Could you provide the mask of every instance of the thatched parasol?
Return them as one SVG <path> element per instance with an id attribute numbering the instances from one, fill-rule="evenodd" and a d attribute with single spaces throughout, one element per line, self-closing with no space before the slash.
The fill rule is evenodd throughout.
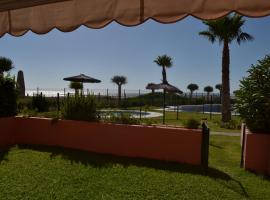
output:
<path id="1" fill-rule="evenodd" d="M 174 86 L 168 83 L 163 83 L 157 84 L 153 83 L 149 83 L 146 87 L 146 89 L 156 90 L 163 89 L 163 124 L 165 124 L 165 113 L 166 97 L 166 92 L 181 94 L 184 93 L 181 90 Z"/>

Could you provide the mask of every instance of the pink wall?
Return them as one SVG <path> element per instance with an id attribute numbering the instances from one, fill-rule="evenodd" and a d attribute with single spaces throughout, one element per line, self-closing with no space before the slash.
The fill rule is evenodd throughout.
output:
<path id="1" fill-rule="evenodd" d="M 14 125 L 15 123 L 15 118 L 0 118 L 0 147 L 1 149 L 15 144 L 14 142 L 14 138 L 12 133 L 14 133 L 15 129 Z"/>
<path id="2" fill-rule="evenodd" d="M 270 135 L 268 134 L 254 134 L 250 132 L 247 130 L 245 145 L 244 161 L 244 165 L 246 169 L 253 171 L 260 174 L 270 175 Z"/>
<path id="3" fill-rule="evenodd" d="M 16 118 L 14 119 L 7 119 L 8 123 L 2 123 L 0 120 L 0 126 L 10 126 L 10 122 L 16 128 L 12 130 L 6 129 L 13 136 L 14 140 L 17 144 L 39 144 L 65 147 L 90 151 L 94 152 L 105 153 L 124 156 L 149 158 L 163 160 L 173 161 L 192 164 L 201 164 L 201 145 L 202 135 L 201 130 L 193 130 L 177 128 L 167 128 L 144 126 L 136 126 L 95 123 L 61 120 L 54 123 L 50 119 L 27 118 Z"/>

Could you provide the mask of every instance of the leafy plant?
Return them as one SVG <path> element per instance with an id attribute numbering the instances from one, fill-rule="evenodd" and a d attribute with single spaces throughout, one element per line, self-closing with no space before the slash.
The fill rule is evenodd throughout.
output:
<path id="1" fill-rule="evenodd" d="M 134 124 L 132 125 L 140 124 L 140 120 L 137 119 L 131 116 L 130 114 L 121 112 L 116 114 L 113 112 L 107 113 L 108 116 L 103 120 L 104 122 L 120 124 Z"/>
<path id="2" fill-rule="evenodd" d="M 41 93 L 42 94 L 37 94 L 37 95 L 32 97 L 32 109 L 36 110 L 35 109 L 39 112 L 45 112 L 49 111 L 49 102 L 43 94 Z"/>
<path id="3" fill-rule="evenodd" d="M 97 105 L 94 97 L 90 96 L 76 96 L 74 97 L 70 97 L 68 98 L 63 102 L 61 110 L 62 114 L 62 118 L 70 120 L 92 121 L 97 121 Z"/>
<path id="4" fill-rule="evenodd" d="M 0 117 L 4 117 L 15 116 L 17 113 L 17 97 L 16 84 L 13 78 L 0 76 Z"/>
<path id="5" fill-rule="evenodd" d="M 220 126 L 221 128 L 232 129 L 241 129 L 241 121 L 237 120 L 231 120 L 228 122 L 221 122 Z"/>
<path id="6" fill-rule="evenodd" d="M 199 128 L 200 124 L 201 124 L 199 120 L 192 118 L 190 118 L 186 120 L 182 123 L 184 123 L 184 127 L 191 129 L 195 129 Z"/>
<path id="7" fill-rule="evenodd" d="M 250 129 L 255 132 L 261 132 L 270 133 L 270 55 L 268 55 L 263 59 L 258 61 L 257 65 L 252 65 L 248 72 L 249 75 L 240 81 L 240 89 L 235 92 L 236 98 L 236 108 L 240 115 L 245 121 L 249 128 Z"/>

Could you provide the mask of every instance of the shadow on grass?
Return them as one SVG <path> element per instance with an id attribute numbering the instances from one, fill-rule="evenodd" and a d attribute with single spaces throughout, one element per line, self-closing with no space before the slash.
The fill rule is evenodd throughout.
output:
<path id="1" fill-rule="evenodd" d="M 0 165 L 2 161 L 8 161 L 7 156 L 9 152 L 10 149 L 9 148 L 5 149 L 0 149 Z"/>
<path id="2" fill-rule="evenodd" d="M 21 149 L 29 149 L 42 152 L 50 153 L 51 160 L 59 156 L 63 159 L 67 160 L 71 162 L 71 164 L 75 163 L 79 163 L 84 165 L 93 167 L 98 168 L 109 168 L 116 164 L 119 164 L 126 168 L 130 166 L 135 166 L 155 169 L 160 170 L 168 171 L 172 172 L 185 173 L 205 176 L 215 180 L 219 183 L 244 197 L 249 197 L 246 191 L 241 182 L 234 179 L 226 173 L 214 168 L 209 167 L 207 172 L 200 166 L 191 165 L 187 164 L 182 164 L 174 162 L 168 162 L 142 158 L 134 158 L 104 154 L 89 152 L 80 150 L 70 149 L 58 147 L 45 146 L 35 145 L 17 145 Z"/>

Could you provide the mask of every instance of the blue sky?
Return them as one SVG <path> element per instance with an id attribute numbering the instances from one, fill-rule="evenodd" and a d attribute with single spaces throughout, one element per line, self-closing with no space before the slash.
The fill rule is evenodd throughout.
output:
<path id="1" fill-rule="evenodd" d="M 128 84 L 124 87 L 127 89 L 144 89 L 146 84 L 150 82 L 154 82 L 159 83 L 161 79 L 161 68 L 157 67 L 153 60 L 159 55 L 166 54 L 173 57 L 174 66 L 166 71 L 170 83 L 177 86 L 184 91 L 189 83 L 198 83 L 201 92 L 204 86 L 209 85 L 214 85 L 221 82 L 221 57 L 222 47 L 218 43 L 212 44 L 206 39 L 197 34 L 206 28 L 201 21 L 191 17 L 189 17 L 175 24 L 160 24 L 153 21 L 149 21 L 140 26 L 132 27 L 124 27 L 118 24 L 113 23 L 106 27 L 98 30 L 82 27 L 70 33 L 64 33 L 54 30 L 45 35 L 37 35 L 30 32 L 23 36 L 18 38 L 6 35 L 0 39 L 0 55 L 11 58 L 14 63 L 16 68 L 11 73 L 16 74 L 18 70 L 23 70 L 25 75 L 26 88 L 61 88 L 68 87 L 68 83 L 62 80 L 65 76 L 76 75 L 82 73 L 89 75 L 102 80 L 102 83 L 98 84 L 84 85 L 95 89 L 116 88 L 110 80 L 113 75 L 125 75 L 128 79 Z M 231 45 L 231 87 L 232 91 L 238 88 L 239 81 L 245 75 L 248 68 L 259 59 L 270 53 L 270 16 L 265 18 L 255 19 L 248 18 L 245 27 L 242 29 L 255 37 L 254 42 L 243 43 L 240 47 L 235 43 Z"/>

